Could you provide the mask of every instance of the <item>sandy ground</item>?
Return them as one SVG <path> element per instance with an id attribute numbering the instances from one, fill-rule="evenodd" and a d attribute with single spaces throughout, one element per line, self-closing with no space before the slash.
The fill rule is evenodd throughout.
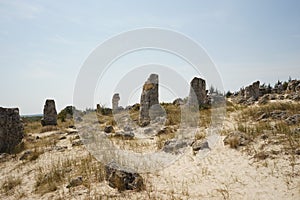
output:
<path id="1" fill-rule="evenodd" d="M 141 174 L 144 179 L 146 186 L 146 190 L 141 192 L 131 191 L 127 191 L 120 193 L 116 190 L 109 187 L 106 181 L 102 182 L 95 182 L 88 188 L 83 185 L 70 189 L 66 189 L 67 182 L 64 183 L 54 192 L 47 193 L 42 196 L 35 192 L 34 184 L 36 179 L 35 175 L 40 168 L 44 168 L 60 160 L 69 159 L 80 159 L 84 156 L 88 155 L 88 151 L 82 146 L 72 147 L 69 137 L 75 136 L 66 134 L 67 138 L 58 142 L 55 146 L 67 146 L 66 151 L 56 151 L 58 150 L 47 151 L 34 161 L 25 163 L 17 158 L 12 158 L 5 162 L 0 163 L 0 185 L 10 175 L 21 177 L 22 183 L 13 190 L 6 194 L 1 193 L 0 199 L 90 199 L 194 199 L 296 199 L 300 199 L 300 158 L 296 157 L 294 170 L 292 169 L 289 157 L 283 154 L 275 158 L 268 158 L 262 161 L 258 161 L 241 150 L 232 149 L 222 144 L 223 136 L 208 153 L 204 158 L 193 154 L 192 150 L 190 149 L 176 161 L 169 166 L 161 170 L 149 173 L 145 173 Z M 235 125 L 233 120 L 235 116 L 229 115 L 224 124 L 224 129 L 233 129 Z M 55 132 L 48 132 L 43 134 L 39 134 L 40 137 L 46 137 L 53 134 L 58 134 Z"/>

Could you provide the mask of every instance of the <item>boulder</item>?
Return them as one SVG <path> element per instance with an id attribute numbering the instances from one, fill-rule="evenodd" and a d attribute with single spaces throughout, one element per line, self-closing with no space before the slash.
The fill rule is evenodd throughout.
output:
<path id="1" fill-rule="evenodd" d="M 266 94 L 260 98 L 258 102 L 258 104 L 262 105 L 267 104 L 270 98 L 270 95 L 268 94 Z"/>
<path id="2" fill-rule="evenodd" d="M 81 185 L 83 182 L 82 176 L 77 176 L 79 177 L 73 178 L 69 181 L 71 182 L 65 187 L 68 188 L 75 187 Z"/>
<path id="3" fill-rule="evenodd" d="M 131 190 L 135 190 L 139 191 L 143 189 L 144 189 L 144 182 L 142 177 L 135 171 L 131 169 L 123 167 L 119 165 L 115 162 L 114 161 L 105 165 L 105 174 L 106 172 L 105 178 L 108 182 L 110 187 L 118 189 L 118 191 Z"/>
<path id="4" fill-rule="evenodd" d="M 250 140 L 250 139 L 246 134 L 239 131 L 234 131 L 232 132 L 226 137 L 225 138 L 223 141 L 225 145 L 230 145 L 230 147 L 235 148 L 237 148 L 239 146 L 244 146 L 248 144 L 249 144 Z"/>
<path id="5" fill-rule="evenodd" d="M 197 141 L 193 142 L 192 147 L 192 148 L 194 152 L 197 151 L 206 149 L 210 149 L 208 142 L 208 141 L 195 140 Z"/>
<path id="6" fill-rule="evenodd" d="M 113 126 L 109 125 L 108 127 L 107 125 L 104 129 L 105 134 L 106 133 L 110 133 L 114 132 L 114 130 Z"/>
<path id="7" fill-rule="evenodd" d="M 184 139 L 172 139 L 167 141 L 166 141 L 163 146 L 162 151 L 167 152 L 165 153 L 179 154 L 184 152 L 185 148 L 191 145 L 193 141 L 192 140 Z"/>
<path id="8" fill-rule="evenodd" d="M 125 140 L 129 140 L 134 138 L 135 136 L 135 134 L 133 132 L 129 131 L 128 132 L 124 131 L 124 133 L 122 130 L 121 132 L 116 132 L 114 135 L 115 137 L 119 137 Z"/>

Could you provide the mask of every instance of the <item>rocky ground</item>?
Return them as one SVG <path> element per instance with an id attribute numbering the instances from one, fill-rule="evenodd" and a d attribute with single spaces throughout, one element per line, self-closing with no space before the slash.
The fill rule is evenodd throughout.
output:
<path id="1" fill-rule="evenodd" d="M 278 99 L 268 100 L 261 105 L 257 102 L 250 105 L 235 104 L 228 98 L 227 105 L 227 113 L 220 129 L 210 129 L 212 109 L 204 109 L 200 111 L 201 128 L 191 129 L 178 124 L 178 117 L 175 111 L 178 107 L 171 105 L 163 105 L 169 115 L 167 119 L 159 119 L 149 127 L 141 127 L 132 125 L 137 119 L 138 113 L 131 111 L 129 115 L 132 121 L 126 121 L 126 114 L 120 112 L 116 120 L 109 115 L 103 115 L 91 112 L 80 118 L 74 128 L 70 122 L 56 127 L 41 128 L 36 122 L 28 122 L 25 128 L 26 132 L 26 137 L 14 154 L 1 154 L 0 161 L 0 181 L 1 189 L 0 199 L 300 199 L 300 102 L 289 99 Z M 161 169 L 139 173 L 144 184 L 132 183 L 132 190 L 118 189 L 118 185 L 113 188 L 111 182 L 118 183 L 119 180 L 107 179 L 104 164 L 97 161 L 89 151 L 97 140 L 101 145 L 103 137 L 116 148 L 135 153 L 147 153 L 164 156 L 172 161 Z M 219 136 L 215 143 L 210 138 L 209 132 L 214 132 Z M 101 155 L 95 158 L 111 159 L 113 154 L 104 158 L 101 150 Z M 177 137 L 180 135 L 189 135 L 188 138 Z"/>

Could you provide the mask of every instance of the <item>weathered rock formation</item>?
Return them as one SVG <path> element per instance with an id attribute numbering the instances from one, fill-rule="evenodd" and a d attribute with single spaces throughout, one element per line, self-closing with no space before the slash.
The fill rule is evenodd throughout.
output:
<path id="1" fill-rule="evenodd" d="M 188 99 L 188 104 L 191 105 L 203 105 L 207 99 L 206 83 L 205 80 L 204 80 L 200 78 L 194 77 L 192 81 L 190 83 L 190 91 Z"/>
<path id="2" fill-rule="evenodd" d="M 113 95 L 112 102 L 112 109 L 113 111 L 117 111 L 119 108 L 119 103 L 120 97 L 118 93 L 116 93 Z"/>
<path id="3" fill-rule="evenodd" d="M 106 177 L 105 177 L 108 182 L 110 187 L 118 189 L 119 191 L 130 190 L 136 190 L 138 191 L 143 189 L 144 187 L 143 178 L 136 172 L 134 170 L 125 168 L 120 166 L 116 163 L 112 162 L 104 166 L 105 167 Z"/>
<path id="4" fill-rule="evenodd" d="M 57 125 L 57 113 L 55 105 L 55 101 L 53 100 L 47 99 L 45 103 L 43 113 L 43 117 L 41 121 L 42 126 L 53 125 Z"/>
<path id="5" fill-rule="evenodd" d="M 293 80 L 289 82 L 287 88 L 287 93 L 300 93 L 300 80 Z"/>
<path id="6" fill-rule="evenodd" d="M 23 130 L 23 126 L 21 121 L 18 108 L 4 108 L 0 107 L 0 153 L 7 152 L 11 152 L 14 148 L 16 145 L 20 143 L 24 136 Z"/>
<path id="7" fill-rule="evenodd" d="M 145 126 L 149 124 L 151 120 L 149 113 L 150 108 L 155 105 L 158 104 L 159 104 L 158 97 L 158 75 L 156 74 L 151 74 L 147 81 L 145 82 L 141 96 L 140 105 L 140 114 L 139 119 L 140 125 Z"/>
<path id="8" fill-rule="evenodd" d="M 244 98 L 247 99 L 253 98 L 255 101 L 258 100 L 258 99 L 260 95 L 260 83 L 261 82 L 257 81 L 255 82 L 251 85 L 247 86 L 245 89 Z"/>
<path id="9" fill-rule="evenodd" d="M 258 98 L 267 92 L 265 89 L 260 87 L 260 83 L 258 80 L 250 85 L 244 88 L 241 88 L 238 94 L 238 98 L 235 100 L 237 103 L 241 103 L 249 105 L 249 104 L 253 104 L 254 102 L 258 100 Z"/>

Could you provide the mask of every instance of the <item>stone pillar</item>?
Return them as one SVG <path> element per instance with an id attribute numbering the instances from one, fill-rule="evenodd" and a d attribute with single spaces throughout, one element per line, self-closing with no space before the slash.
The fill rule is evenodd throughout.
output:
<path id="1" fill-rule="evenodd" d="M 157 104 L 159 104 L 158 97 L 158 75 L 156 74 L 151 74 L 147 81 L 144 83 L 142 92 L 141 96 L 140 105 L 140 112 L 139 121 L 140 125 L 145 126 L 147 126 L 150 122 L 151 119 L 150 118 L 149 111 L 151 107 Z"/>
<path id="2" fill-rule="evenodd" d="M 0 153 L 6 152 L 7 153 L 11 152 L 17 144 L 19 144 L 22 140 L 24 136 L 23 129 L 23 125 L 21 121 L 18 108 L 4 108 L 0 107 Z"/>
<path id="3" fill-rule="evenodd" d="M 53 125 L 57 125 L 57 113 L 55 105 L 55 101 L 53 100 L 47 99 L 45 103 L 43 113 L 43 117 L 41 121 L 42 126 Z"/>
<path id="4" fill-rule="evenodd" d="M 112 102 L 112 108 L 113 112 L 116 112 L 117 111 L 119 107 L 119 103 L 120 97 L 118 93 L 116 93 L 113 95 Z"/>
<path id="5" fill-rule="evenodd" d="M 192 81 L 190 83 L 190 91 L 188 100 L 188 104 L 191 105 L 203 105 L 207 99 L 206 84 L 205 80 L 204 80 L 200 78 L 194 77 Z"/>

